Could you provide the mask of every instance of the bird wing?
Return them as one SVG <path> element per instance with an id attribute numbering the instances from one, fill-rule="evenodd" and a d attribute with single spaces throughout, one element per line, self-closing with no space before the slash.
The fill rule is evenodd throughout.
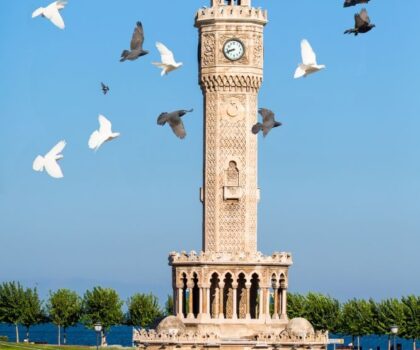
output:
<path id="1" fill-rule="evenodd" d="M 44 166 L 44 158 L 41 156 L 37 156 L 34 161 L 33 164 L 33 170 L 38 171 L 42 171 Z"/>
<path id="2" fill-rule="evenodd" d="M 176 64 L 173 53 L 163 44 L 157 41 L 156 46 L 161 55 L 161 60 L 163 64 L 170 65 L 174 65 Z"/>
<path id="3" fill-rule="evenodd" d="M 138 50 L 142 49 L 143 44 L 144 40 L 144 31 L 141 22 L 137 22 L 136 26 L 133 33 L 132 38 L 130 45 L 130 49 L 133 50 Z"/>
<path id="4" fill-rule="evenodd" d="M 313 50 L 311 46 L 307 40 L 305 39 L 304 38 L 301 42 L 301 47 L 302 63 L 306 65 L 316 65 L 316 55 Z"/>
<path id="5" fill-rule="evenodd" d="M 63 178 L 64 176 L 60 167 L 55 159 L 46 159 L 45 165 L 45 169 L 50 176 L 54 178 Z"/>
<path id="6" fill-rule="evenodd" d="M 169 124 L 171 127 L 176 136 L 182 139 L 185 138 L 186 134 L 186 132 L 182 120 L 179 118 L 173 119 L 175 118 L 170 118 L 169 120 Z"/>
<path id="7" fill-rule="evenodd" d="M 55 5 L 58 10 L 60 10 L 64 8 L 65 6 L 66 4 L 67 6 L 67 0 L 59 0 L 55 2 Z"/>
<path id="8" fill-rule="evenodd" d="M 55 159 L 57 155 L 61 153 L 65 147 L 66 146 L 66 142 L 63 140 L 59 142 L 45 155 L 45 159 L 50 158 Z"/>
<path id="9" fill-rule="evenodd" d="M 91 135 L 88 141 L 88 145 L 90 149 L 94 149 L 98 147 L 99 145 L 100 134 L 98 130 L 95 130 Z"/>
<path id="10" fill-rule="evenodd" d="M 112 133 L 112 125 L 110 121 L 105 117 L 103 115 L 99 115 L 98 119 L 100 124 L 99 131 L 100 134 L 108 134 Z"/>
<path id="11" fill-rule="evenodd" d="M 32 18 L 34 18 L 43 14 L 44 10 L 44 8 L 43 7 L 39 7 L 39 8 L 35 10 L 32 14 Z"/>
<path id="12" fill-rule="evenodd" d="M 366 23 L 364 24 L 369 24 L 370 22 L 370 18 L 369 18 L 367 10 L 364 7 L 360 12 L 359 17 L 360 15 L 360 18 Z"/>
<path id="13" fill-rule="evenodd" d="M 271 110 L 263 108 L 262 107 L 259 111 L 259 112 L 263 118 L 263 124 L 267 124 L 269 122 L 273 122 L 274 120 L 274 114 Z"/>
<path id="14" fill-rule="evenodd" d="M 60 14 L 57 6 L 53 8 L 52 8 L 50 12 L 50 16 L 49 18 L 51 22 L 59 28 L 62 29 L 66 28 L 65 27 L 64 21 Z"/>

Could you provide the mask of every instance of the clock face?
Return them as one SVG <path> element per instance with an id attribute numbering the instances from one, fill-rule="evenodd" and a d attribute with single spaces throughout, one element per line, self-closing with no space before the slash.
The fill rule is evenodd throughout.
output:
<path id="1" fill-rule="evenodd" d="M 233 39 L 227 41 L 224 46 L 223 51 L 226 58 L 232 61 L 236 61 L 243 57 L 245 50 L 244 46 L 241 41 L 237 39 Z"/>

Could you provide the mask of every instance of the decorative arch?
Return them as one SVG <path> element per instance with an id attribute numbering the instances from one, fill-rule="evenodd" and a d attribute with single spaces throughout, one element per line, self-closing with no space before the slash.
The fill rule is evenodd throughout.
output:
<path id="1" fill-rule="evenodd" d="M 219 274 L 215 272 L 211 274 L 210 283 L 210 314 L 211 318 L 218 318 L 219 312 L 219 294 L 220 296 L 219 289 L 219 281 L 220 283 Z"/>
<path id="2" fill-rule="evenodd" d="M 253 273 L 251 277 L 251 285 L 249 290 L 250 296 L 250 313 L 251 319 L 257 319 L 259 316 L 259 305 L 261 301 L 260 300 L 260 279 L 258 273 Z"/>

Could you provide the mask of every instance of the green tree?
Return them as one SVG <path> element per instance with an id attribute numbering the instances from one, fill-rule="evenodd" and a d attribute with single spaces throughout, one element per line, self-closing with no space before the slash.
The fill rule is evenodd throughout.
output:
<path id="1" fill-rule="evenodd" d="M 80 321 L 82 309 L 82 303 L 81 299 L 76 292 L 66 289 L 60 289 L 53 293 L 50 292 L 49 300 L 46 306 L 48 315 L 51 320 L 58 328 L 58 345 L 61 345 L 61 327 L 63 327 L 63 341 L 66 345 L 66 328 L 76 325 Z"/>
<path id="2" fill-rule="evenodd" d="M 172 295 L 168 295 L 165 303 L 165 307 L 164 312 L 165 316 L 173 315 L 174 313 L 174 302 L 173 297 Z"/>
<path id="3" fill-rule="evenodd" d="M 306 297 L 300 294 L 294 293 L 288 293 L 287 298 L 287 310 L 288 318 L 290 319 L 298 317 L 305 317 L 305 313 Z M 271 314 L 275 311 L 271 310 Z"/>
<path id="4" fill-rule="evenodd" d="M 358 348 L 360 343 L 360 337 L 374 333 L 372 324 L 373 322 L 373 313 L 370 301 L 353 299 L 348 301 L 343 305 L 341 314 L 340 323 L 338 329 L 341 333 L 353 336 L 353 345 L 354 343 L 354 337 L 357 337 L 358 341 Z"/>
<path id="5" fill-rule="evenodd" d="M 308 293 L 305 299 L 304 308 L 304 315 L 313 326 L 315 330 L 330 331 L 335 333 L 338 331 L 338 327 L 340 314 L 340 304 L 337 300 L 327 296 L 317 293 Z"/>
<path id="6" fill-rule="evenodd" d="M 137 293 L 128 299 L 127 303 L 128 309 L 127 316 L 127 320 L 130 325 L 137 326 L 144 328 L 150 327 L 155 321 L 163 316 L 163 312 L 160 308 L 157 297 L 152 294 L 147 294 Z"/>
<path id="7" fill-rule="evenodd" d="M 405 329 L 401 332 L 401 336 L 407 339 L 411 339 L 413 342 L 413 350 L 416 350 L 416 340 L 420 338 L 420 296 L 409 295 L 409 296 L 401 298 L 401 302 L 403 306 L 404 313 Z"/>
<path id="8" fill-rule="evenodd" d="M 97 286 L 92 289 L 92 291 L 86 291 L 83 298 L 82 307 L 83 312 L 82 321 L 86 327 L 93 328 L 95 323 L 99 322 L 102 324 L 101 339 L 101 346 L 106 345 L 106 336 L 111 326 L 123 323 L 123 316 L 122 307 L 123 303 L 115 290 L 108 288 L 104 288 Z"/>
<path id="9" fill-rule="evenodd" d="M 19 282 L 13 282 L 5 282 L 0 285 L 0 317 L 2 321 L 10 324 L 14 324 L 16 333 L 16 342 L 19 343 L 19 332 L 18 325 L 22 323 L 25 305 L 25 291 Z"/>
<path id="10" fill-rule="evenodd" d="M 39 297 L 38 292 L 36 288 L 30 289 L 32 288 L 27 288 L 24 293 L 24 307 L 21 322 L 26 328 L 26 338 L 29 342 L 29 331 L 31 326 L 41 323 L 45 320 L 45 313 L 42 306 L 42 303 Z"/>
<path id="11" fill-rule="evenodd" d="M 399 329 L 399 333 L 405 333 L 405 321 L 404 306 L 398 299 L 392 298 L 381 301 L 378 305 L 378 321 L 377 325 L 379 333 L 386 334 L 390 335 L 390 325 L 397 325 Z"/>

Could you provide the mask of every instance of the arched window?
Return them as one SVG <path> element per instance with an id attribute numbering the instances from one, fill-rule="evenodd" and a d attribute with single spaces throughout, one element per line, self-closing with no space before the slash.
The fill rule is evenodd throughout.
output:
<path id="1" fill-rule="evenodd" d="M 258 276 L 255 272 L 252 276 L 251 282 L 250 295 L 250 311 L 251 319 L 255 319 L 259 317 L 259 278 Z"/>
<path id="2" fill-rule="evenodd" d="M 223 301 L 223 313 L 225 318 L 233 319 L 233 289 L 232 285 L 233 281 L 232 276 L 229 272 L 225 276 L 224 282 Z"/>
<path id="3" fill-rule="evenodd" d="M 237 280 L 238 284 L 237 291 L 237 318 L 240 319 L 245 319 L 247 310 L 246 311 L 247 306 L 246 287 L 246 281 L 244 273 L 240 273 Z"/>
<path id="4" fill-rule="evenodd" d="M 193 281 L 194 285 L 192 290 L 193 298 L 193 314 L 196 319 L 199 313 L 199 308 L 201 300 L 200 301 L 200 296 L 198 284 L 198 277 L 196 273 L 194 273 L 193 276 Z"/>
<path id="5" fill-rule="evenodd" d="M 211 318 L 218 318 L 219 308 L 219 300 L 218 302 L 219 296 L 219 280 L 218 275 L 217 273 L 213 273 L 210 282 L 210 310 Z"/>
<path id="6" fill-rule="evenodd" d="M 188 308 L 187 287 L 187 277 L 185 273 L 183 273 L 182 276 L 182 313 L 184 317 L 187 317 L 188 312 Z"/>

